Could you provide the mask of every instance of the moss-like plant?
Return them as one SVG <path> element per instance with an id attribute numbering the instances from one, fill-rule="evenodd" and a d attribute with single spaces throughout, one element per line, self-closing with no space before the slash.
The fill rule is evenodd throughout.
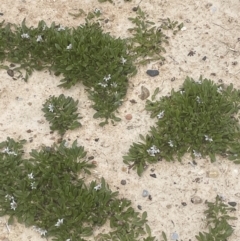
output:
<path id="1" fill-rule="evenodd" d="M 147 163 L 154 163 L 163 158 L 168 161 L 172 161 L 176 159 L 180 161 L 185 153 L 190 153 L 193 158 L 197 158 L 209 156 L 211 161 L 215 161 L 217 155 L 224 155 L 236 163 L 240 163 L 240 127 L 238 119 L 240 98 L 240 90 L 233 89 L 233 85 L 227 86 L 214 84 L 211 80 L 201 78 L 197 81 L 187 77 L 182 87 L 179 91 L 172 91 L 170 96 L 161 97 L 159 101 L 147 101 L 146 106 L 146 110 L 151 111 L 151 118 L 157 118 L 156 125 L 151 127 L 149 133 L 146 137 L 140 136 L 143 142 L 139 143 L 133 143 L 128 153 L 124 158 L 125 163 L 137 168 L 138 174 L 141 175 Z"/>
<path id="2" fill-rule="evenodd" d="M 50 129 L 53 131 L 57 130 L 59 134 L 63 136 L 68 129 L 71 130 L 75 129 L 81 126 L 81 122 L 76 121 L 81 118 L 78 113 L 74 113 L 77 111 L 78 100 L 74 101 L 72 97 L 68 97 L 66 98 L 62 93 L 59 97 L 52 96 L 46 100 L 47 101 L 43 104 L 43 108 L 42 110 L 45 114 L 46 119 L 49 121 L 50 125 Z"/>
<path id="3" fill-rule="evenodd" d="M 23 159 L 23 147 L 24 141 L 17 142 L 9 138 L 0 144 L 0 183 L 1 187 L 0 194 L 0 216 L 9 215 L 8 224 L 12 224 L 15 218 L 21 223 L 31 226 L 43 236 L 50 237 L 57 241 L 86 241 L 85 237 L 91 236 L 95 227 L 103 226 L 108 219 L 110 222 L 110 232 L 99 236 L 103 240 L 129 240 L 133 241 L 146 240 L 150 241 L 155 239 L 145 233 L 150 233 L 150 229 L 147 223 L 147 213 L 143 211 L 142 216 L 132 208 L 130 200 L 117 198 L 118 193 L 110 190 L 103 178 L 99 184 L 94 181 L 87 185 L 84 180 L 85 175 L 90 174 L 90 169 L 95 166 L 87 161 L 86 154 L 82 146 L 78 146 L 76 140 L 69 148 L 64 140 L 60 145 L 55 145 L 50 148 L 44 147 L 40 151 L 32 150 L 30 154 L 31 159 Z"/>

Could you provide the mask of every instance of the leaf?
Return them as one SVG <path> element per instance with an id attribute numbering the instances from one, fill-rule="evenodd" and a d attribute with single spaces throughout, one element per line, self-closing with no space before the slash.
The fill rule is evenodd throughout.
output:
<path id="1" fill-rule="evenodd" d="M 61 51 L 62 50 L 59 44 L 55 43 L 55 47 L 59 50 Z"/>
<path id="2" fill-rule="evenodd" d="M 164 231 L 162 231 L 162 236 L 164 240 L 165 241 L 167 241 L 167 237 Z"/>

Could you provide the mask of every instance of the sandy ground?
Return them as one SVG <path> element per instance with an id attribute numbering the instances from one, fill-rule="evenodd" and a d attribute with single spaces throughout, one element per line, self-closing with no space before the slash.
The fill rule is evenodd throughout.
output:
<path id="1" fill-rule="evenodd" d="M 102 128 L 98 126 L 99 121 L 92 118 L 94 112 L 90 107 L 90 103 L 82 85 L 78 85 L 68 90 L 57 88 L 59 79 L 44 72 L 35 72 L 27 83 L 19 80 L 15 82 L 4 70 L 0 70 L 0 141 L 4 141 L 8 136 L 17 139 L 28 139 L 27 152 L 35 148 L 39 148 L 42 144 L 51 145 L 59 138 L 56 134 L 50 134 L 49 126 L 41 110 L 43 102 L 51 95 L 65 94 L 79 100 L 79 110 L 83 127 L 66 133 L 65 138 L 71 141 L 77 139 L 79 144 L 84 146 L 90 156 L 94 156 L 97 163 L 95 178 L 104 177 L 113 191 L 118 190 L 121 196 L 132 200 L 132 204 L 137 210 L 137 205 L 141 205 L 143 211 L 147 211 L 149 223 L 155 236 L 159 241 L 161 232 L 165 231 L 171 241 L 171 233 L 177 232 L 180 239 L 196 241 L 195 235 L 205 227 L 204 218 L 205 200 L 214 201 L 217 194 L 222 195 L 226 201 L 234 201 L 238 203 L 235 215 L 240 216 L 239 202 L 240 198 L 240 180 L 239 175 L 240 167 L 219 157 L 216 163 L 211 164 L 208 159 L 199 159 L 196 166 L 189 164 L 192 160 L 187 155 L 182 163 L 168 163 L 163 161 L 149 167 L 140 179 L 134 171 L 127 172 L 122 161 L 122 156 L 126 154 L 131 144 L 138 141 L 140 133 L 145 135 L 153 123 L 148 114 L 144 109 L 145 102 L 138 97 L 142 85 L 149 88 L 151 95 L 157 86 L 161 89 L 160 95 L 167 95 L 173 88 L 178 89 L 187 75 L 197 79 L 202 75 L 217 82 L 221 79 L 225 84 L 233 83 L 235 88 L 240 88 L 240 13 L 240 0 L 235 0 L 143 0 L 140 7 L 149 14 L 149 18 L 159 25 L 161 18 L 170 18 L 184 23 L 186 30 L 179 33 L 171 39 L 165 55 L 166 63 L 162 66 L 156 62 L 140 68 L 136 77 L 130 79 L 130 87 L 124 103 L 119 110 L 122 121 L 116 126 L 109 125 Z M 107 31 L 114 35 L 124 38 L 129 35 L 127 29 L 131 25 L 127 18 L 135 15 L 132 11 L 133 7 L 137 5 L 138 1 L 134 0 L 130 3 L 116 0 L 114 5 L 107 3 L 100 4 L 97 0 L 1 0 L 0 10 L 4 15 L 0 17 L 0 21 L 4 20 L 8 22 L 19 23 L 26 17 L 28 25 L 35 25 L 41 20 L 45 20 L 48 24 L 54 21 L 65 26 L 77 26 L 84 19 L 75 19 L 67 13 L 76 11 L 81 8 L 88 12 L 98 8 L 102 10 L 104 18 L 110 21 L 102 26 Z M 46 240 L 37 233 L 31 229 L 18 224 L 10 226 L 10 232 L 5 225 L 6 217 L 0 217 L 0 241 L 33 241 Z M 240 240 L 240 221 L 235 221 L 235 233 L 229 240 Z M 146 69 L 156 69 L 160 70 L 160 75 L 153 78 L 146 74 Z M 190 199 L 196 195 L 203 199 L 203 204 L 193 204 Z M 152 197 L 152 201 L 142 197 L 143 188 L 148 190 Z M 217 178 L 209 178 L 206 173 L 210 171 L 215 171 L 219 174 Z M 133 118 L 129 122 L 125 118 L 125 114 L 132 114 Z M 187 55 L 192 50 L 197 52 L 191 57 Z M 127 183 L 123 186 L 119 183 L 124 179 Z M 156 178 L 151 177 L 150 173 L 156 173 Z M 136 100 L 136 104 L 131 103 L 132 98 Z M 98 143 L 94 140 L 99 137 Z M 205 55 L 207 60 L 202 60 Z M 234 60 L 239 63 L 234 65 Z M 181 203 L 186 202 L 186 207 Z M 174 77 L 176 81 L 170 81 Z M 30 129 L 31 133 L 26 132 Z"/>

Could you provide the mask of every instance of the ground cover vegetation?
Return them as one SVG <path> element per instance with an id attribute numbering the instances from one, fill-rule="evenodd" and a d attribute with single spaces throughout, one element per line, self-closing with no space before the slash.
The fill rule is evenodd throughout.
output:
<path id="1" fill-rule="evenodd" d="M 24 157 L 24 140 L 17 141 L 10 138 L 0 143 L 0 186 L 0 216 L 9 215 L 8 226 L 15 220 L 33 227 L 41 235 L 60 241 L 86 240 L 85 238 L 93 234 L 95 229 L 109 221 L 110 232 L 96 236 L 96 240 L 136 240 L 151 241 L 155 240 L 147 223 L 147 212 L 141 214 L 133 209 L 129 200 L 117 198 L 118 192 L 112 192 L 103 178 L 100 183 L 92 181 L 89 185 L 85 183 L 85 176 L 91 174 L 90 170 L 95 166 L 88 162 L 87 155 L 82 146 L 78 146 L 76 141 L 71 145 L 65 141 L 58 145 L 31 151 L 29 160 Z M 127 39 L 114 38 L 108 33 L 104 33 L 99 24 L 90 20 L 101 15 L 100 10 L 87 14 L 86 23 L 76 28 L 69 28 L 53 23 L 48 27 L 44 21 L 40 21 L 37 27 L 28 27 L 24 21 L 19 25 L 1 22 L 0 27 L 0 55 L 1 67 L 19 79 L 27 81 L 34 70 L 48 69 L 50 73 L 62 76 L 60 87 L 71 88 L 79 82 L 83 83 L 93 103 L 92 107 L 96 112 L 93 117 L 105 119 L 99 124 L 102 126 L 109 123 L 109 118 L 112 123 L 121 119 L 114 114 L 122 103 L 127 91 L 129 76 L 136 74 L 136 64 L 144 64 L 152 60 L 164 60 L 165 49 L 163 45 L 168 43 L 168 38 L 164 33 L 164 29 L 172 29 L 174 34 L 181 29 L 183 25 L 168 19 L 158 27 L 152 22 L 147 20 L 146 14 L 138 6 L 135 18 L 128 18 L 136 26 L 128 30 L 134 35 Z M 236 118 L 240 93 L 231 86 L 227 87 L 214 85 L 210 80 L 200 79 L 197 83 L 188 77 L 181 90 L 172 92 L 171 96 L 163 97 L 157 102 L 147 101 L 146 108 L 158 121 L 146 138 L 141 136 L 143 143 L 133 144 L 124 160 L 126 164 L 137 168 L 138 174 L 141 175 L 147 163 L 155 162 L 162 158 L 169 160 L 180 159 L 189 150 L 194 157 L 209 156 L 213 162 L 216 154 L 226 155 L 238 163 L 239 152 L 239 129 Z M 57 130 L 62 137 L 66 130 L 80 127 L 79 116 L 76 112 L 78 102 L 69 97 L 62 95 L 58 97 L 52 96 L 43 105 L 43 110 L 52 130 Z M 196 237 L 199 241 L 224 240 L 232 234 L 233 228 L 227 221 L 232 218 L 226 213 L 233 210 L 229 208 L 217 197 L 215 203 L 208 203 L 207 217 L 209 221 L 209 233 L 200 233 Z M 161 237 L 166 241 L 168 236 L 163 232 Z M 213 116 L 219 116 L 215 122 Z"/>

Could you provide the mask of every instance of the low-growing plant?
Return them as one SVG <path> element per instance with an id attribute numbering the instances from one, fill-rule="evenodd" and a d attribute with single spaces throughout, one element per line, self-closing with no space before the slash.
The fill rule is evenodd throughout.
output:
<path id="1" fill-rule="evenodd" d="M 128 85 L 128 75 L 136 74 L 136 68 L 133 64 L 132 57 L 127 54 L 127 46 L 126 41 L 119 38 L 117 39 L 102 31 L 98 23 L 90 23 L 86 18 L 86 23 L 75 28 L 69 28 L 53 23 L 48 27 L 44 21 L 40 21 L 37 28 L 27 27 L 24 20 L 20 26 L 13 24 L 4 24 L 4 21 L 0 25 L 0 62 L 8 61 L 16 65 L 12 70 L 19 73 L 18 77 L 22 77 L 27 80 L 34 70 L 42 70 L 46 68 L 55 73 L 53 74 L 63 76 L 60 86 L 65 88 L 69 88 L 81 81 L 85 86 L 93 103 L 92 107 L 96 110 L 95 118 L 105 118 L 105 121 L 99 124 L 104 125 L 108 123 L 108 118 L 118 122 L 121 119 L 116 117 L 114 113 L 122 103 L 124 97 L 125 97 Z M 9 69 L 9 67 L 2 65 L 1 68 Z M 26 71 L 24 78 L 23 76 L 22 69 Z"/>
<path id="2" fill-rule="evenodd" d="M 59 134 L 63 136 L 67 130 L 72 130 L 77 128 L 81 126 L 81 123 L 76 120 L 81 119 L 81 118 L 78 113 L 76 113 L 79 100 L 75 101 L 72 97 L 65 97 L 62 93 L 61 95 L 57 97 L 53 96 L 49 97 L 43 105 L 43 109 L 42 110 L 45 114 L 46 119 L 49 121 L 50 125 L 50 129 L 53 131 L 57 130 Z"/>
<path id="3" fill-rule="evenodd" d="M 233 234 L 234 230 L 232 226 L 227 222 L 230 220 L 237 220 L 237 218 L 228 214 L 231 212 L 236 211 L 236 209 L 227 205 L 223 203 L 222 199 L 218 196 L 217 196 L 215 200 L 215 202 L 206 202 L 208 209 L 203 213 L 206 214 L 206 223 L 209 229 L 209 232 L 199 232 L 199 234 L 195 236 L 198 241 L 225 241 Z M 165 232 L 162 232 L 162 236 L 163 240 L 161 241 L 168 241 L 167 236 Z"/>
<path id="4" fill-rule="evenodd" d="M 8 224 L 12 224 L 15 218 L 18 222 L 31 226 L 44 237 L 53 237 L 53 240 L 60 241 L 84 241 L 86 237 L 91 236 L 95 227 L 103 226 L 109 219 L 111 232 L 99 235 L 102 240 L 129 240 L 133 241 L 144 240 L 153 240 L 149 234 L 147 239 L 143 239 L 146 233 L 150 233 L 150 229 L 147 223 L 147 213 L 143 211 L 142 216 L 131 207 L 131 202 L 125 198 L 119 199 L 117 192 L 112 192 L 103 178 L 100 183 L 93 181 L 89 184 L 85 184 L 85 176 L 90 173 L 90 169 L 94 167 L 93 163 L 88 163 L 87 154 L 82 146 L 78 146 L 76 140 L 69 148 L 64 140 L 60 145 L 55 145 L 50 148 L 45 146 L 40 150 L 31 150 L 29 159 L 23 159 L 23 147 L 24 141 L 17 142 L 10 138 L 0 144 L 0 183 L 1 187 L 0 194 L 0 216 L 9 215 Z"/>
<path id="5" fill-rule="evenodd" d="M 166 24 L 165 20 L 160 27 L 157 27 L 155 23 L 148 20 L 147 19 L 146 13 L 142 11 L 140 7 L 138 7 L 137 12 L 137 16 L 134 18 L 129 18 L 130 21 L 136 25 L 134 28 L 127 29 L 134 35 L 129 39 L 130 47 L 130 54 L 134 56 L 139 64 L 145 64 L 151 61 L 156 60 L 160 60 L 164 61 L 165 59 L 162 53 L 165 53 L 166 51 L 163 45 L 169 43 L 167 35 L 160 29 L 173 29 L 174 34 L 182 28 L 184 24 L 178 24 L 178 21 L 172 22 L 168 17 L 168 21 Z M 177 27 L 177 30 L 174 29 Z"/>
<path id="6" fill-rule="evenodd" d="M 213 163 L 216 159 L 216 155 L 221 155 L 226 156 L 236 163 L 240 163 L 240 129 L 238 113 L 240 106 L 240 91 L 233 88 L 232 84 L 228 86 L 214 84 L 211 80 L 201 78 L 197 81 L 187 77 L 182 87 L 179 91 L 172 91 L 170 96 L 161 97 L 159 101 L 152 101 L 148 100 L 146 103 L 146 110 L 151 112 L 151 118 L 157 118 L 156 125 L 151 127 L 149 133 L 146 137 L 140 136 L 142 143 L 133 143 L 124 159 L 124 163 L 136 168 L 139 175 L 141 175 L 147 163 L 156 163 L 159 159 L 163 158 L 168 161 L 173 161 L 176 159 L 180 161 L 185 153 L 190 153 L 193 158 L 199 158 L 209 156 Z"/>

